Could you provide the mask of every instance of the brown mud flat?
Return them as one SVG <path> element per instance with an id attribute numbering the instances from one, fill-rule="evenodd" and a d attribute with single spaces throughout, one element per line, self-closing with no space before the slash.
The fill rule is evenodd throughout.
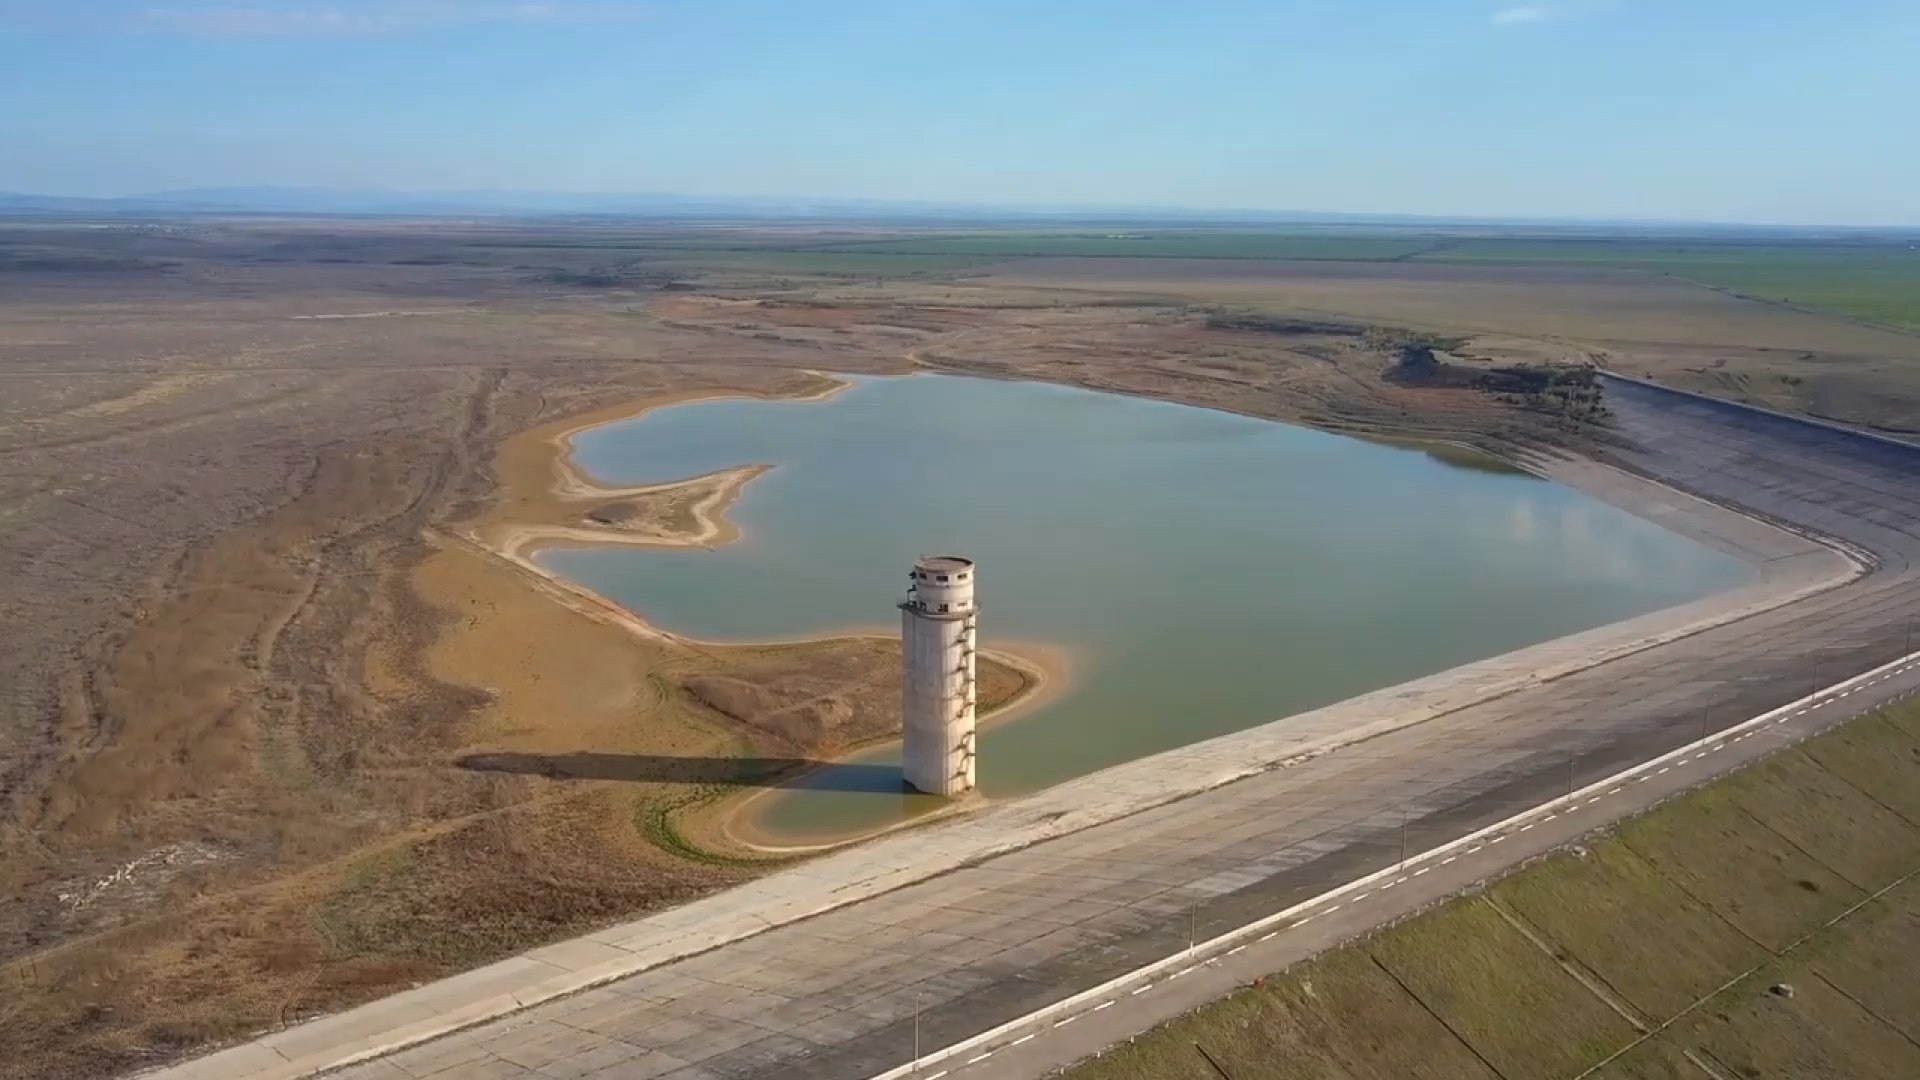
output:
<path id="1" fill-rule="evenodd" d="M 583 541 L 671 542 L 719 527 L 744 474 L 614 494 L 555 490 L 556 435 L 654 403 L 719 393 L 796 394 L 820 388 L 819 370 L 892 374 L 929 369 L 1056 381 L 1376 434 L 1419 436 L 1499 449 L 1584 446 L 1597 432 L 1577 418 L 1468 389 L 1396 385 L 1363 324 L 1395 322 L 1381 303 L 1304 333 L 1218 326 L 1221 306 L 1272 312 L 1293 299 L 1200 282 L 1146 296 L 1098 268 L 1040 279 L 915 273 L 886 279 L 649 263 L 660 229 L 386 222 L 201 222 L 147 227 L 0 226 L 0 247 L 55 252 L 54 270 L 0 269 L 0 791 L 0 1046 L 0 1077 L 95 1077 L 163 1061 L 686 900 L 761 872 L 767 863 L 709 850 L 699 805 L 884 734 L 894 668 L 887 646 L 866 638 L 720 649 L 634 631 L 634 619 L 499 555 L 577 528 Z M 1455 312 L 1491 360 L 1583 359 L 1587 348 L 1518 324 L 1463 285 Z M 627 288 L 570 287 L 614 262 L 634 267 Z M 1028 677 L 1010 669 L 992 684 L 1022 694 Z"/>

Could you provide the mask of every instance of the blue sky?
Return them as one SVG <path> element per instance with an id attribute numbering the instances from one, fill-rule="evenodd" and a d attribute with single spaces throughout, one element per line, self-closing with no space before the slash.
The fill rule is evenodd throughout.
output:
<path id="1" fill-rule="evenodd" d="M 1803 0 L 1542 0 L 1536 3 L 1438 1 L 1078 0 L 519 2 L 515 0 L 0 0 L 0 190 L 105 196 L 187 186 L 281 184 L 409 190 L 498 189 L 865 197 L 1020 204 L 1142 204 L 1345 212 L 1663 217 L 1778 222 L 1920 225 L 1920 3 L 1908 0 L 1808 3 Z"/>

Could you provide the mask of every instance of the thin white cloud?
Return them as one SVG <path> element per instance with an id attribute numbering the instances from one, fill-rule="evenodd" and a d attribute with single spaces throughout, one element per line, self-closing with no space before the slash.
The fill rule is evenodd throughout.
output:
<path id="1" fill-rule="evenodd" d="M 274 37 L 382 35 L 490 23 L 544 23 L 620 21 L 639 17 L 645 10 L 637 4 L 560 2 L 529 3 L 467 2 L 463 0 L 406 3 L 348 2 L 325 5 L 259 3 L 250 6 L 203 4 L 148 8 L 132 15 L 133 28 L 145 31 L 209 37 Z"/>
<path id="2" fill-rule="evenodd" d="M 1492 14 L 1489 21 L 1496 26 L 1522 25 L 1545 22 L 1557 18 L 1563 13 L 1559 10 L 1545 5 L 1525 4 L 1500 9 Z"/>
<path id="3" fill-rule="evenodd" d="M 1494 26 L 1520 26 L 1606 15 L 1622 10 L 1626 5 L 1625 0 L 1552 0 L 1545 3 L 1521 3 L 1496 10 L 1489 17 L 1489 23 Z"/>

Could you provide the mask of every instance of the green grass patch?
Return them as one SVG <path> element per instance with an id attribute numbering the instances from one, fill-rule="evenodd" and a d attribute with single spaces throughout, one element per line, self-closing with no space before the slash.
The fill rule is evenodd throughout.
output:
<path id="1" fill-rule="evenodd" d="M 1915 943 L 1920 942 L 1920 879 L 1909 879 L 1850 920 L 1846 933 L 1831 935 L 1810 965 L 1815 972 L 1857 1001 L 1877 1003 L 1876 1014 L 1907 1037 L 1920 1044 L 1920 957 L 1915 956 Z"/>
<path id="2" fill-rule="evenodd" d="M 1698 792 L 1674 806 L 1624 823 L 1616 833 L 1621 843 L 1640 856 L 1677 887 L 1706 904 L 1747 935 L 1774 951 L 1785 947 L 1811 927 L 1837 916 L 1866 894 L 1747 814 L 1721 785 Z"/>
<path id="3" fill-rule="evenodd" d="M 1687 1058 L 1685 1048 L 1675 1044 L 1662 1037 L 1656 1037 L 1638 1045 L 1593 1074 L 1595 1080 L 1706 1080 L 1707 1074 L 1696 1064 Z"/>
<path id="4" fill-rule="evenodd" d="M 1804 753 L 1825 770 L 1837 776 L 1910 824 L 1920 823 L 1920 787 L 1911 780 L 1920 763 L 1920 740 L 1888 720 L 1874 716 L 1805 744 Z"/>
<path id="5" fill-rule="evenodd" d="M 728 271 L 852 278 L 885 278 L 944 274 L 964 271 L 982 265 L 982 260 L 955 254 L 905 251 L 736 249 L 728 250 L 662 252 L 644 264 L 647 269 Z"/>
<path id="6" fill-rule="evenodd" d="M 1724 1075 L 1746 1078 L 1766 1077 L 1905 1080 L 1920 1075 L 1920 1048 L 1795 960 L 1768 965 L 1671 1029 L 1665 1037 L 1722 1067 Z"/>
<path id="7" fill-rule="evenodd" d="M 1468 899 L 1381 934 L 1367 949 L 1376 960 L 1507 1080 L 1548 1080 L 1581 1071 L 1628 1043 L 1637 1034 L 1628 1022 L 1566 973 L 1483 901 Z"/>
<path id="8" fill-rule="evenodd" d="M 1316 964 L 1309 977 L 1280 979 L 1268 986 L 1235 993 L 1202 1013 L 1192 1014 L 1157 1030 L 1155 1037 L 1119 1046 L 1088 1067 L 1102 1080 L 1218 1080 L 1219 1074 L 1194 1046 L 1198 1043 L 1237 1080 L 1368 1080 L 1380 1076 L 1418 1080 L 1499 1080 L 1491 1071 L 1424 1008 L 1401 991 L 1396 983 L 1362 951 L 1348 950 Z"/>
<path id="9" fill-rule="evenodd" d="M 1920 251 L 1905 243 L 1847 244 L 1765 244 L 1707 241 L 1489 239 L 1468 241 L 1417 255 L 1420 261 L 1456 263 L 1492 263 L 1625 268 L 1672 276 L 1759 299 L 1821 309 L 1906 329 L 1920 329 Z"/>
<path id="10" fill-rule="evenodd" d="M 1885 711 L 1880 715 L 1884 721 L 1913 740 L 1920 741 L 1920 701 L 1914 701 Z"/>
<path id="11" fill-rule="evenodd" d="M 1912 868 L 1920 855 L 1920 831 L 1840 777 L 1820 767 L 1808 751 L 1792 750 L 1777 755 L 1725 781 L 1736 802 L 1757 820 L 1853 884 L 1868 891 L 1882 887 Z"/>
<path id="12" fill-rule="evenodd" d="M 1407 257 L 1428 247 L 1433 241 L 1425 236 L 1229 230 L 1112 230 L 1077 232 L 1017 231 L 927 235 L 835 245 L 833 250 L 937 256 L 968 256 L 993 259 L 1022 257 L 1187 258 L 1299 260 L 1387 260 Z"/>
<path id="13" fill-rule="evenodd" d="M 1767 957 L 1768 952 L 1704 904 L 1696 900 L 1616 839 L 1595 843 L 1582 858 L 1555 859 L 1535 872 L 1517 875 L 1496 885 L 1492 894 L 1531 924 L 1567 959 L 1580 965 L 1647 1017 L 1667 1017 Z M 1655 933 L 1619 933 L 1622 926 L 1658 927 Z"/>

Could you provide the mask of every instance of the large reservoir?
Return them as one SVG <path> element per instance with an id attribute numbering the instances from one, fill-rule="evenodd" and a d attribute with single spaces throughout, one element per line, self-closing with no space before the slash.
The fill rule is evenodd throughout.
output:
<path id="1" fill-rule="evenodd" d="M 1464 452 L 1391 445 L 1192 407 L 1045 384 L 927 375 L 853 381 L 848 389 L 819 401 L 726 399 L 681 404 L 579 434 L 574 461 L 591 479 L 614 486 L 670 481 L 755 462 L 771 465 L 730 509 L 741 539 L 719 549 L 549 548 L 539 562 L 678 634 L 715 641 L 786 639 L 854 630 L 896 633 L 905 570 L 920 553 L 960 552 L 979 560 L 980 642 L 1040 642 L 1067 658 L 1068 677 L 1057 695 L 981 732 L 980 787 L 991 798 L 1026 793 L 1109 765 L 1238 730 L 1516 648 L 1702 597 L 1750 580 L 1748 566 L 1572 489 Z M 751 807 L 754 831 L 799 842 L 884 826 L 929 803 L 903 794 L 887 770 L 826 768 Z M 858 764 L 899 764 L 896 745 L 859 755 Z"/>

